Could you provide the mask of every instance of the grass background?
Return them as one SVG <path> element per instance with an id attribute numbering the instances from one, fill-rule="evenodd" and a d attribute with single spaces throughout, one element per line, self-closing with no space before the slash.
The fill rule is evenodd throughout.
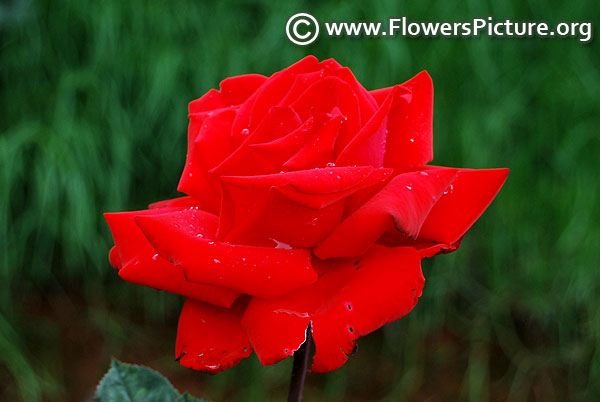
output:
<path id="1" fill-rule="evenodd" d="M 126 361 L 147 364 L 166 374 L 178 388 L 218 401 L 282 400 L 286 392 L 291 361 L 263 368 L 254 356 L 214 378 L 182 368 L 173 362 L 174 336 L 181 298 L 119 281 L 106 258 L 112 240 L 100 212 L 143 208 L 148 202 L 172 197 L 185 159 L 186 105 L 228 76 L 251 72 L 270 74 L 311 53 L 320 58 L 333 57 L 351 68 L 368 90 L 398 83 L 427 68 L 435 83 L 435 164 L 476 168 L 509 167 L 512 173 L 496 200 L 472 230 L 458 252 L 423 262 L 426 284 L 423 297 L 411 315 L 360 340 L 361 351 L 335 373 L 309 375 L 305 400 L 370 401 L 591 401 L 600 394 L 599 182 L 598 178 L 600 81 L 598 40 L 583 45 L 574 38 L 472 39 L 321 39 L 306 49 L 292 45 L 283 34 L 287 18 L 297 12 L 309 12 L 321 20 L 373 21 L 404 15 L 415 20 L 459 21 L 492 14 L 497 20 L 600 21 L 595 1 L 566 2 L 533 0 L 437 2 L 431 1 L 327 2 L 301 1 L 160 2 L 107 0 L 100 2 L 8 0 L 0 5 L 0 400 L 49 401 L 88 400 L 112 355 Z"/>

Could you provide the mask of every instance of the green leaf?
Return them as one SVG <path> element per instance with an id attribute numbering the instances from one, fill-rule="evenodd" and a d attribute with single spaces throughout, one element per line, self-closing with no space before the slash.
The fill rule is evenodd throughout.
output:
<path id="1" fill-rule="evenodd" d="M 142 366 L 126 364 L 113 359 L 111 363 L 111 367 L 99 384 L 94 399 L 95 402 L 110 402 L 114 401 L 133 402 L 172 402 L 178 399 L 179 393 L 166 378 L 156 371 L 146 367 Z M 182 401 L 195 401 L 195 399 L 182 399 Z"/>
<path id="2" fill-rule="evenodd" d="M 177 398 L 174 402 L 208 402 L 204 399 L 199 399 L 193 396 L 186 392 Z"/>

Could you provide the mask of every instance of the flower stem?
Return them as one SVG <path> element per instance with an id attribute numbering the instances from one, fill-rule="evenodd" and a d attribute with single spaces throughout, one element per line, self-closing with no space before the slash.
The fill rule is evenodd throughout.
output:
<path id="1" fill-rule="evenodd" d="M 309 359 L 311 354 L 312 344 L 312 331 L 310 323 L 306 332 L 306 340 L 294 354 L 292 373 L 288 397 L 288 402 L 298 402 L 302 401 L 304 384 L 309 363 Z"/>

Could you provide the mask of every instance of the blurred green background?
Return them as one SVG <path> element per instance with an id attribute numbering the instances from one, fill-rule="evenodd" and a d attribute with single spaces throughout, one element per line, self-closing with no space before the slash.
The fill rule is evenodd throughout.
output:
<path id="1" fill-rule="evenodd" d="M 512 173 L 498 197 L 465 239 L 459 252 L 424 261 L 426 284 L 423 297 L 411 315 L 360 340 L 360 350 L 340 371 L 309 375 L 305 393 L 306 401 L 592 401 L 600 395 L 600 220 L 598 166 L 600 151 L 600 66 L 598 41 L 583 45 L 574 38 L 552 39 L 403 39 L 336 39 L 323 37 L 305 49 L 291 44 L 283 32 L 288 17 L 297 12 L 310 12 L 321 21 L 375 21 L 403 15 L 415 20 L 456 21 L 491 15 L 497 19 L 600 22 L 596 1 L 484 1 L 276 2 L 267 0 L 226 2 L 52 1 L 9 0 L 0 2 L 0 401 L 88 401 L 112 355 L 125 361 L 147 364 L 167 375 L 179 390 L 218 401 L 282 400 L 287 391 L 291 360 L 263 368 L 254 356 L 220 375 L 208 376 L 181 367 L 173 361 L 175 330 L 182 298 L 120 281 L 106 258 L 112 239 L 100 213 L 144 208 L 149 202 L 174 196 L 186 151 L 187 104 L 229 76 L 251 72 L 269 75 L 310 53 L 320 58 L 333 57 L 351 68 L 369 90 L 402 82 L 426 68 L 435 83 L 435 164 L 476 168 L 509 167 Z"/>

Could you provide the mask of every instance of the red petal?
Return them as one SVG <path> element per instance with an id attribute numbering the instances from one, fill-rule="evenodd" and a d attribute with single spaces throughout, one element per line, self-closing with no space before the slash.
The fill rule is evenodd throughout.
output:
<path id="1" fill-rule="evenodd" d="M 411 248 L 389 248 L 375 246 L 358 261 L 346 259 L 338 259 L 325 262 L 322 270 L 326 272 L 316 283 L 276 299 L 268 300 L 252 298 L 241 322 L 262 364 L 273 364 L 292 354 L 304 341 L 306 328 L 311 320 L 316 348 L 312 371 L 331 371 L 340 367 L 354 348 L 354 341 L 360 336 L 365 335 L 407 314 L 415 305 L 425 282 L 420 267 L 420 258 L 418 252 Z"/>
<path id="2" fill-rule="evenodd" d="M 433 240 L 447 244 L 452 244 L 462 237 L 490 204 L 506 180 L 509 169 L 484 169 L 480 170 L 464 169 L 456 169 L 456 176 L 448 190 L 432 208 L 420 231 L 419 236 L 423 238 Z"/>
<path id="3" fill-rule="evenodd" d="M 360 128 L 360 109 L 358 100 L 350 85 L 339 78 L 335 77 L 326 77 L 314 84 L 310 87 L 292 104 L 292 108 L 298 113 L 302 120 L 309 118 L 312 109 L 316 109 L 322 112 L 329 113 L 337 107 L 346 118 L 342 125 L 336 147 L 338 151 L 344 147 L 356 134 Z"/>
<path id="4" fill-rule="evenodd" d="M 176 344 L 176 357 L 183 366 L 194 369 L 214 374 L 236 365 L 243 359 L 247 357 L 253 352 L 245 332 L 240 323 L 247 301 L 241 299 L 228 309 L 211 306 L 188 298 L 183 307 L 179 320 Z"/>
<path id="5" fill-rule="evenodd" d="M 285 95 L 294 81 L 296 74 L 301 74 L 314 71 L 318 69 L 318 60 L 313 56 L 307 56 L 296 63 L 281 71 L 276 73 L 272 76 L 249 98 L 241 106 L 232 125 L 231 135 L 236 145 L 245 140 L 244 130 L 253 131 L 260 123 L 270 108 L 278 104 Z"/>
<path id="6" fill-rule="evenodd" d="M 259 74 L 248 74 L 244 75 L 229 77 L 220 82 L 221 96 L 226 106 L 233 105 L 238 105 L 244 102 L 260 87 L 266 82 L 268 78 Z"/>
<path id="7" fill-rule="evenodd" d="M 275 166 L 280 167 L 302 147 L 313 134 L 316 124 L 312 116 L 290 133 L 272 141 L 261 143 L 250 144 L 249 147 L 253 149 L 256 155 L 271 162 Z"/>
<path id="8" fill-rule="evenodd" d="M 118 250 L 116 246 L 114 246 L 110 249 L 109 254 L 109 261 L 113 268 L 117 269 L 117 270 L 121 269 L 122 266 Z"/>
<path id="9" fill-rule="evenodd" d="M 247 135 L 245 140 L 239 147 L 223 160 L 220 164 L 209 172 L 214 175 L 231 175 L 240 174 L 249 175 L 269 173 L 280 170 L 281 163 L 277 159 L 271 160 L 266 157 L 255 149 L 252 144 L 269 142 L 284 136 L 298 128 L 302 124 L 296 113 L 291 108 L 285 108 L 273 107 L 269 111 L 258 127 Z"/>
<path id="10" fill-rule="evenodd" d="M 370 119 L 377 109 L 377 104 L 375 100 L 372 96 L 360 83 L 349 68 L 345 67 L 341 67 L 332 73 L 332 75 L 337 76 L 349 84 L 358 100 L 360 109 L 360 121 L 362 125 Z"/>
<path id="11" fill-rule="evenodd" d="M 456 173 L 444 169 L 430 170 L 425 176 L 418 172 L 411 172 L 402 174 L 395 177 L 378 193 L 338 226 L 323 243 L 314 250 L 315 255 L 323 259 L 335 257 L 346 257 L 362 255 L 393 223 L 401 231 L 410 236 L 416 236 L 431 208 L 451 182 Z"/>
<path id="12" fill-rule="evenodd" d="M 185 167 L 179 183 L 178 190 L 193 197 L 202 203 L 203 208 L 212 212 L 218 212 L 220 208 L 220 187 L 216 179 L 208 174 L 209 170 L 218 164 L 233 151 L 229 132 L 236 111 L 231 110 L 225 110 L 214 114 L 204 120 L 195 138 L 188 142 L 188 149 Z M 191 116 L 190 125 L 190 130 L 195 117 Z"/>
<path id="13" fill-rule="evenodd" d="M 424 165 L 433 159 L 433 137 L 432 133 L 433 111 L 433 86 L 431 78 L 426 72 L 422 72 L 400 86 L 411 92 L 412 96 L 410 103 L 398 102 L 392 105 L 387 124 L 388 133 L 384 166 L 393 168 L 399 172 L 411 167 Z"/>
<path id="14" fill-rule="evenodd" d="M 111 229 L 116 246 L 111 251 L 110 256 L 111 262 L 115 268 L 119 268 L 119 276 L 126 281 L 190 297 L 217 305 L 228 307 L 240 294 L 231 290 L 219 288 L 212 286 L 193 283 L 187 281 L 180 267 L 175 267 L 170 263 L 159 256 L 146 239 L 134 220 L 136 216 L 156 215 L 177 210 L 173 208 L 104 214 Z M 216 217 L 213 216 L 212 226 L 209 230 L 214 233 L 216 226 Z M 114 250 L 118 251 L 116 256 Z"/>
<path id="15" fill-rule="evenodd" d="M 431 257 L 437 254 L 441 254 L 450 253 L 458 249 L 461 243 L 461 239 L 452 244 L 446 244 L 418 237 L 417 239 L 409 237 L 404 233 L 400 232 L 394 228 L 389 228 L 383 236 L 377 240 L 377 244 L 383 245 L 389 247 L 412 247 L 419 251 L 421 258 L 426 258 Z"/>
<path id="16" fill-rule="evenodd" d="M 193 210 L 186 210 L 170 214 L 137 217 L 136 221 L 150 242 L 162 257 L 183 268 L 187 279 L 194 282 L 214 285 L 261 297 L 275 297 L 315 281 L 317 276 L 311 265 L 311 256 L 308 250 L 296 249 L 292 250 L 275 248 L 247 246 L 213 241 L 209 239 L 195 235 L 186 228 L 186 224 L 195 225 L 203 211 Z"/>
<path id="17" fill-rule="evenodd" d="M 385 182 L 391 177 L 392 169 L 388 169 L 382 168 L 378 169 L 366 168 L 372 172 L 366 178 L 355 185 L 340 191 L 324 194 L 311 194 L 302 192 L 290 187 L 284 187 L 278 188 L 279 192 L 289 199 L 301 205 L 315 209 L 321 209 L 347 197 Z"/>
<path id="18" fill-rule="evenodd" d="M 359 132 L 348 144 L 337 157 L 336 164 L 341 165 L 368 165 L 380 168 L 383 164 L 386 147 L 386 141 L 388 116 L 392 102 L 398 103 L 410 97 L 410 93 L 399 86 L 395 86 L 390 92 L 386 100 L 377 110 L 372 116 L 370 120 L 361 128 Z"/>
<path id="19" fill-rule="evenodd" d="M 293 83 L 283 98 L 278 104 L 278 106 L 285 107 L 289 106 L 309 87 L 318 81 L 323 78 L 324 70 L 317 70 L 309 73 L 297 74 L 294 79 Z"/>
<path id="20" fill-rule="evenodd" d="M 335 108 L 329 118 L 322 126 L 315 130 L 315 133 L 310 141 L 292 157 L 284 163 L 284 168 L 291 170 L 299 170 L 324 167 L 334 159 L 334 150 L 337 137 L 343 122 L 344 118 L 339 109 Z"/>
<path id="21" fill-rule="evenodd" d="M 301 192 L 325 194 L 335 192 L 342 191 L 356 185 L 367 178 L 374 169 L 368 166 L 358 166 L 356 167 L 335 167 L 287 172 L 267 175 L 247 176 L 227 176 L 222 178 L 224 182 L 241 187 L 252 187 L 269 188 L 275 186 L 290 186 Z"/>
<path id="22" fill-rule="evenodd" d="M 274 239 L 295 248 L 312 248 L 321 242 L 341 221 L 344 209 L 344 200 L 337 201 L 317 209 L 306 207 L 291 199 L 280 189 L 271 189 L 266 194 L 264 202 L 260 201 L 246 210 L 246 215 L 242 215 L 243 209 L 237 211 L 236 224 L 226 236 L 226 241 L 243 241 L 254 242 L 262 240 Z M 241 192 L 235 197 L 240 199 Z"/>
<path id="23" fill-rule="evenodd" d="M 190 102 L 189 107 L 190 113 L 199 113 L 242 103 L 266 81 L 267 77 L 257 74 L 248 74 L 246 75 L 236 76 L 225 79 L 220 84 L 221 91 L 212 89 L 200 98 Z"/>

